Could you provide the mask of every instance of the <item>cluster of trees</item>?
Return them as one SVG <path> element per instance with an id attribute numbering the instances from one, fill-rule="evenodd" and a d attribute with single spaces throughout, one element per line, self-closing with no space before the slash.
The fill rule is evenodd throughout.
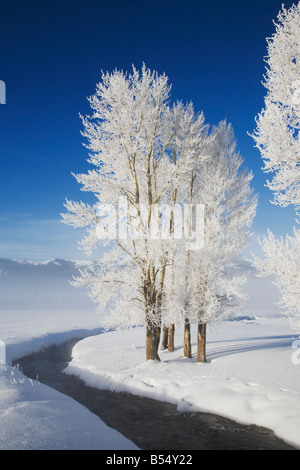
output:
<path id="1" fill-rule="evenodd" d="M 251 187 L 252 173 L 242 168 L 243 160 L 237 151 L 232 126 L 224 120 L 211 129 L 205 122 L 203 113 L 195 113 L 192 103 L 186 105 L 181 102 L 170 104 L 170 87 L 167 77 L 151 71 L 144 65 L 140 71 L 134 68 L 130 75 L 117 70 L 103 75 L 94 95 L 89 98 L 92 114 L 82 118 L 91 169 L 85 174 L 74 174 L 83 191 L 93 192 L 95 200 L 94 205 L 66 200 L 63 222 L 78 227 L 86 227 L 87 234 L 81 243 L 83 249 L 90 254 L 99 244 L 108 246 L 108 250 L 95 266 L 81 271 L 73 285 L 88 287 L 90 296 L 106 314 L 107 327 L 124 327 L 146 325 L 146 359 L 159 360 L 159 346 L 173 350 L 175 325 L 184 324 L 184 355 L 191 358 L 191 323 L 198 323 L 198 340 L 197 357 L 199 361 L 206 361 L 206 324 L 215 322 L 233 310 L 243 298 L 241 287 L 245 279 L 232 269 L 248 242 L 258 200 Z M 299 217 L 300 196 L 300 2 L 287 10 L 282 6 L 274 35 L 267 40 L 268 50 L 265 84 L 267 91 L 264 108 L 256 120 L 257 126 L 253 136 L 264 162 L 264 171 L 273 174 L 273 179 L 266 184 L 274 194 L 274 203 L 283 206 L 293 204 Z M 282 294 L 282 304 L 289 315 L 296 319 L 296 326 L 300 329 L 300 278 L 300 230 L 295 228 L 293 235 L 279 240 L 270 231 L 261 243 L 265 259 L 253 259 L 260 276 L 274 274 Z"/>
<path id="2" fill-rule="evenodd" d="M 300 49 L 300 2 L 287 10 L 283 5 L 275 24 L 275 32 L 272 37 L 267 40 L 266 74 L 264 78 L 264 84 L 267 90 L 264 108 L 256 120 L 257 126 L 253 137 L 260 151 L 264 164 L 263 170 L 267 173 L 272 173 L 273 179 L 267 181 L 267 185 L 274 195 L 273 203 L 285 207 L 291 205 L 295 207 L 295 222 L 299 223 L 298 217 L 300 208 Z M 254 263 L 261 276 L 274 275 L 281 294 L 281 304 L 284 310 L 290 316 L 292 326 L 300 332 L 300 230 L 295 226 L 293 235 L 287 235 L 285 239 L 277 239 L 270 230 L 261 242 L 261 246 L 265 255 L 263 259 L 255 258 Z"/>
<path id="3" fill-rule="evenodd" d="M 146 325 L 146 359 L 159 360 L 159 346 L 162 335 L 162 347 L 173 348 L 175 324 L 184 324 L 184 354 L 191 358 L 191 323 L 198 323 L 198 361 L 205 361 L 206 325 L 219 320 L 224 314 L 232 311 L 243 297 L 241 287 L 245 279 L 232 268 L 248 243 L 258 200 L 251 187 L 252 173 L 243 168 L 243 159 L 237 151 L 235 138 L 231 125 L 224 121 L 211 129 L 205 122 L 203 113 L 196 113 L 192 103 L 186 105 L 181 102 L 170 104 L 170 87 L 167 77 L 151 71 L 144 65 L 139 72 L 135 67 L 130 75 L 116 69 L 113 73 L 104 73 L 94 95 L 89 98 L 92 114 L 82 118 L 91 169 L 85 174 L 74 174 L 83 191 L 91 191 L 95 197 L 94 205 L 66 200 L 66 213 L 62 215 L 64 222 L 75 227 L 86 227 L 87 234 L 80 244 L 90 254 L 99 244 L 108 245 L 107 251 L 96 265 L 81 271 L 73 283 L 77 286 L 87 286 L 91 297 L 106 314 L 107 327 L 127 327 L 135 325 Z"/>

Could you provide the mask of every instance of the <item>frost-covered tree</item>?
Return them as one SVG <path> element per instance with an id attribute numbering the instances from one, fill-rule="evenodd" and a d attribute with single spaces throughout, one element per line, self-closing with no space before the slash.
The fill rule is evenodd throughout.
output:
<path id="1" fill-rule="evenodd" d="M 102 75 L 102 81 L 97 85 L 96 92 L 89 100 L 93 114 L 82 118 L 87 147 L 90 151 L 89 163 L 96 167 L 85 174 L 74 175 L 84 191 L 91 191 L 95 196 L 95 202 L 92 206 L 81 202 L 66 201 L 67 214 L 63 214 L 63 221 L 76 227 L 86 227 L 87 235 L 82 242 L 83 249 L 90 254 L 98 244 L 113 243 L 114 248 L 95 266 L 82 272 L 80 277 L 75 281 L 76 285 L 88 286 L 91 297 L 100 305 L 111 309 L 112 314 L 108 318 L 108 324 L 117 326 L 138 324 L 146 325 L 146 359 L 159 360 L 158 347 L 161 325 L 161 317 L 166 271 L 174 252 L 174 239 L 161 236 L 163 228 L 161 205 L 167 205 L 171 212 L 177 200 L 178 187 L 197 156 L 199 161 L 206 130 L 203 114 L 195 115 L 192 105 L 184 107 L 181 103 L 169 106 L 170 90 L 167 77 L 151 71 L 144 66 L 140 72 L 133 67 L 133 73 L 128 75 L 117 70 Z M 169 225 L 167 233 L 173 233 Z"/>
<path id="2" fill-rule="evenodd" d="M 267 65 L 264 80 L 264 85 L 267 90 L 264 108 L 256 119 L 257 126 L 253 137 L 264 161 L 263 171 L 273 174 L 273 179 L 266 184 L 274 194 L 274 203 L 283 206 L 293 204 L 299 208 L 300 202 L 300 141 L 299 137 L 300 123 L 300 2 L 287 10 L 283 7 L 278 16 L 278 21 L 275 25 L 276 30 L 272 37 L 267 40 L 267 48 L 268 54 L 266 60 Z"/>
<path id="3" fill-rule="evenodd" d="M 251 226 L 256 212 L 257 198 L 251 187 L 252 173 L 242 167 L 244 161 L 236 149 L 236 142 L 231 125 L 223 121 L 218 126 L 214 128 L 207 141 L 204 151 L 207 156 L 205 162 L 192 168 L 187 176 L 189 185 L 185 183 L 186 199 L 190 205 L 202 205 L 204 209 L 204 219 L 203 244 L 200 249 L 189 250 L 186 245 L 178 245 L 175 263 L 176 275 L 176 288 L 170 291 L 165 304 L 165 317 L 171 316 L 171 320 L 184 323 L 184 353 L 187 357 L 191 357 L 191 344 L 190 323 L 198 323 L 198 338 L 197 359 L 202 362 L 206 360 L 206 324 L 217 322 L 227 314 L 231 313 L 243 297 L 241 286 L 245 280 L 244 276 L 238 275 L 234 267 L 239 259 L 244 248 L 248 244 L 251 233 Z"/>
<path id="4" fill-rule="evenodd" d="M 273 233 L 269 231 L 268 236 L 262 240 L 261 245 L 265 255 L 265 259 L 255 258 L 254 263 L 261 276 L 275 275 L 275 283 L 279 288 L 281 295 L 279 304 L 290 318 L 292 327 L 300 332 L 300 297 L 299 293 L 300 287 L 300 230 L 294 229 L 294 236 L 288 236 L 284 239 L 276 239 Z"/>
<path id="5" fill-rule="evenodd" d="M 183 274 L 182 267 L 186 265 L 190 256 L 189 244 L 194 236 L 194 243 L 197 243 L 197 236 L 191 229 L 193 213 L 189 211 L 193 208 L 192 191 L 194 176 L 201 168 L 210 157 L 208 150 L 208 145 L 212 138 L 208 134 L 208 126 L 204 126 L 204 117 L 202 112 L 196 122 L 192 103 L 185 107 L 181 103 L 179 109 L 180 116 L 178 122 L 179 126 L 173 151 L 174 164 L 177 165 L 178 155 L 186 155 L 183 160 L 185 163 L 179 177 L 172 182 L 171 197 L 172 211 L 169 229 L 170 237 L 174 240 L 170 254 L 168 266 L 166 272 L 166 278 L 164 296 L 164 306 L 165 312 L 164 319 L 165 323 L 162 342 L 162 349 L 168 347 L 169 351 L 174 351 L 174 343 L 175 323 L 180 321 L 182 309 L 182 300 L 185 296 L 184 291 L 187 287 L 187 269 Z M 181 225 L 185 234 L 184 240 L 177 237 L 178 231 L 178 225 Z M 198 225 L 203 225 L 203 219 L 200 214 L 197 221 Z M 201 122 L 203 123 L 202 127 L 198 127 Z"/>
<path id="6" fill-rule="evenodd" d="M 264 83 L 267 90 L 264 108 L 256 120 L 257 128 L 253 136 L 265 164 L 263 170 L 274 175 L 272 181 L 267 181 L 267 185 L 274 195 L 274 203 L 284 207 L 292 204 L 298 213 L 300 206 L 300 141 L 299 137 L 300 125 L 300 2 L 287 10 L 284 5 L 279 13 L 273 36 L 267 40 L 267 70 Z M 288 235 L 285 240 L 276 240 L 274 236 L 270 230 L 261 243 L 265 257 L 264 261 L 256 258 L 253 262 L 258 269 L 261 276 L 274 274 L 281 293 L 281 305 L 289 316 L 300 315 L 300 289 L 299 274 L 300 270 L 299 245 L 300 238 L 299 229 L 294 229 L 294 238 Z M 300 322 L 294 321 L 294 325 L 300 326 Z"/>
<path id="7" fill-rule="evenodd" d="M 237 150 L 236 140 L 231 125 L 223 121 L 213 129 L 213 137 L 210 147 L 210 157 L 198 173 L 195 182 L 196 186 L 195 199 L 205 205 L 204 246 L 192 260 L 192 267 L 189 279 L 189 318 L 198 322 L 197 347 L 197 355 L 198 361 L 202 362 L 206 360 L 206 324 L 217 322 L 234 311 L 244 298 L 241 286 L 246 280 L 245 276 L 238 274 L 235 268 L 236 264 L 240 259 L 243 249 L 248 245 L 251 234 L 251 227 L 255 216 L 257 204 L 257 197 L 253 192 L 251 185 L 253 174 L 243 167 L 243 159 Z"/>

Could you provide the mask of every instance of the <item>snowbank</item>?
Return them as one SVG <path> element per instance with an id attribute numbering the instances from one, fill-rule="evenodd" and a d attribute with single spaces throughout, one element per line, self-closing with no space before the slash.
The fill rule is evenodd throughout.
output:
<path id="1" fill-rule="evenodd" d="M 18 369 L 11 367 L 12 361 L 51 344 L 59 344 L 74 337 L 82 338 L 102 331 L 94 306 L 84 292 L 71 287 L 69 283 L 76 271 L 77 263 L 61 260 L 51 260 L 39 263 L 1 259 L 0 264 L 0 296 L 1 300 L 0 319 L 0 343 L 5 345 L 6 365 L 1 365 L 2 355 L 0 359 L 0 450 L 127 450 L 138 449 L 133 443 L 116 431 L 108 427 L 95 415 L 72 399 L 36 381 L 27 379 Z"/>
<path id="2" fill-rule="evenodd" d="M 65 372 L 78 375 L 90 386 L 117 391 L 125 391 L 177 404 L 178 411 L 206 411 L 227 417 L 242 423 L 264 426 L 274 431 L 276 435 L 291 444 L 300 448 L 300 364 L 294 363 L 292 345 L 296 337 L 290 328 L 287 318 L 258 318 L 251 320 L 241 317 L 240 321 L 225 321 L 220 326 L 208 329 L 208 363 L 202 364 L 197 363 L 195 358 L 189 360 L 183 357 L 182 341 L 183 333 L 181 329 L 176 334 L 177 348 L 173 354 L 166 351 L 160 351 L 161 362 L 145 361 L 144 330 L 139 328 L 128 331 L 110 332 L 82 340 L 73 348 L 73 358 Z"/>
<path id="3" fill-rule="evenodd" d="M 105 425 L 98 417 L 70 398 L 46 386 L 26 378 L 18 369 L 0 365 L 0 450 L 118 450 L 129 449 L 136 450 L 137 448 L 134 444 L 119 433 Z"/>

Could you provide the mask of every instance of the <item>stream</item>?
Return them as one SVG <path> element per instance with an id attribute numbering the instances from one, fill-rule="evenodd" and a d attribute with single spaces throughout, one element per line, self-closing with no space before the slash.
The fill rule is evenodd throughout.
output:
<path id="1" fill-rule="evenodd" d="M 63 373 L 71 358 L 72 349 L 78 338 L 59 345 L 54 345 L 15 361 L 14 362 L 27 377 L 35 379 L 73 398 L 99 417 L 109 426 L 115 429 L 132 441 L 142 450 L 289 450 L 295 449 L 275 436 L 271 430 L 253 425 L 242 425 L 228 419 L 208 413 L 182 413 L 177 411 L 176 405 L 126 393 L 118 393 L 105 390 L 99 390 L 88 386 L 78 377 Z"/>

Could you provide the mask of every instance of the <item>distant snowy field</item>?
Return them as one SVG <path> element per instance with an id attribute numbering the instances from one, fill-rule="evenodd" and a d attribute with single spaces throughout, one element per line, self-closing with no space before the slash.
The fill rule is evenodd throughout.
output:
<path id="1" fill-rule="evenodd" d="M 176 330 L 176 349 L 174 353 L 160 351 L 161 363 L 145 362 L 144 329 L 137 328 L 130 331 L 101 333 L 101 320 L 95 312 L 95 306 L 88 298 L 84 290 L 75 289 L 67 283 L 76 272 L 75 262 L 56 260 L 43 263 L 31 263 L 0 259 L 1 339 L 6 343 L 7 365 L 0 366 L 0 449 L 116 449 L 136 449 L 135 445 L 115 431 L 110 429 L 98 418 L 69 398 L 43 385 L 25 378 L 20 372 L 9 365 L 12 360 L 50 344 L 62 342 L 74 336 L 84 338 L 73 349 L 73 359 L 66 372 L 79 374 L 89 385 L 119 391 L 124 390 L 132 393 L 177 403 L 178 410 L 187 411 L 201 410 L 216 413 L 244 423 L 253 423 L 273 429 L 278 436 L 300 448 L 300 366 L 295 359 L 299 357 L 292 345 L 299 335 L 291 329 L 288 321 L 274 304 L 278 299 L 278 294 L 270 279 L 258 279 L 246 262 L 240 269 L 249 273 L 246 289 L 250 299 L 235 321 L 226 321 L 208 329 L 208 363 L 202 364 L 183 358 L 181 327 Z"/>

